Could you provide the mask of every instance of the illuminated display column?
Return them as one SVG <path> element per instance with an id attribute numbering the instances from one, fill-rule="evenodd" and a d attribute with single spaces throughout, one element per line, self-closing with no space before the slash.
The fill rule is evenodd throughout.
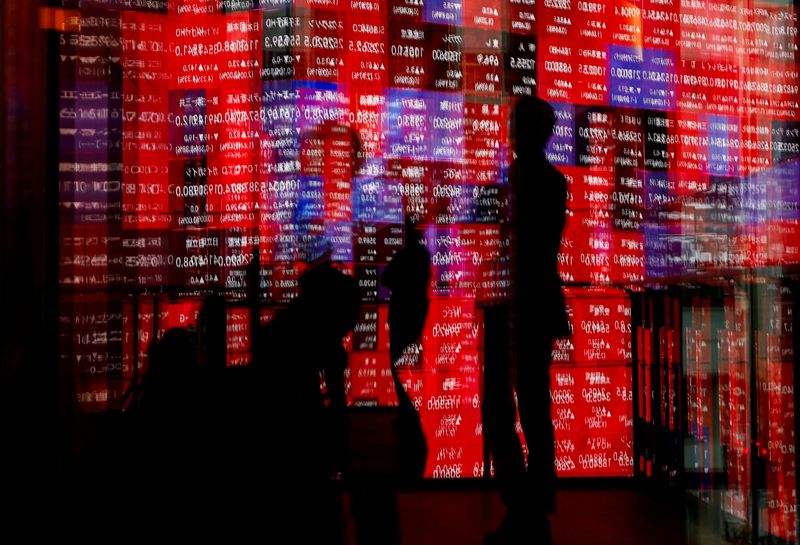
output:
<path id="1" fill-rule="evenodd" d="M 666 290 L 648 289 L 638 293 L 633 297 L 639 306 L 634 315 L 636 321 L 632 324 L 636 343 L 636 393 L 637 407 L 636 414 L 637 438 L 635 447 L 636 455 L 636 471 L 638 475 L 658 479 L 667 486 L 674 486 L 681 476 L 683 449 L 683 396 L 680 333 L 680 299 Z"/>
<path id="2" fill-rule="evenodd" d="M 461 224 L 457 226 L 431 226 L 425 230 L 425 240 L 432 257 L 432 281 L 431 304 L 418 354 L 413 354 L 418 360 L 420 373 L 415 370 L 401 376 L 408 382 L 413 401 L 418 406 L 428 441 L 429 457 L 426 475 L 436 478 L 481 476 L 483 467 L 483 451 L 480 402 L 480 354 L 482 326 L 475 296 L 481 281 L 482 264 L 497 259 L 499 230 L 491 224 Z M 417 377 L 424 379 L 416 384 Z"/>
<path id="3" fill-rule="evenodd" d="M 80 32 L 63 33 L 60 50 L 59 145 L 59 286 L 60 292 L 59 325 L 61 365 L 68 369 L 64 376 L 71 376 L 75 401 L 80 410 L 101 411 L 118 406 L 125 388 L 125 375 L 131 362 L 123 357 L 123 305 L 120 297 L 110 296 L 109 291 L 122 285 L 120 209 L 123 168 L 121 149 L 122 110 L 121 77 L 118 67 L 121 51 L 119 15 L 87 10 L 81 13 Z"/>
<path id="4" fill-rule="evenodd" d="M 727 485 L 723 495 L 723 510 L 739 521 L 750 521 L 751 481 L 750 446 L 752 437 L 750 431 L 751 412 L 750 407 L 750 342 L 749 305 L 741 293 L 727 295 L 723 301 L 724 324 L 717 331 L 718 399 L 720 418 L 720 442 L 724 452 L 727 477 Z"/>
<path id="5" fill-rule="evenodd" d="M 424 378 L 422 389 L 418 390 L 411 384 L 412 399 L 419 404 L 419 409 L 428 442 L 429 454 L 426 476 L 437 478 L 477 477 L 476 470 L 482 467 L 483 454 L 482 447 L 478 354 L 477 349 L 481 332 L 475 313 L 476 309 L 473 299 L 452 299 L 435 301 L 431 304 L 429 316 L 422 340 L 422 351 Z"/>
<path id="6" fill-rule="evenodd" d="M 633 476 L 633 401 L 631 355 L 631 310 L 629 297 L 621 290 L 610 288 L 590 288 L 586 289 L 566 288 L 566 295 L 573 337 L 555 342 L 551 372 L 551 404 L 556 443 L 556 468 L 559 476 Z"/>
<path id="7" fill-rule="evenodd" d="M 685 350 L 684 355 L 686 379 L 687 413 L 687 432 L 692 439 L 689 443 L 690 450 L 687 454 L 687 464 L 686 471 L 698 479 L 695 484 L 696 492 L 703 501 L 710 501 L 713 483 L 714 461 L 718 455 L 714 443 L 714 406 L 712 378 L 711 300 L 707 297 L 693 296 L 688 315 L 684 317 L 684 328 L 683 335 Z"/>
<path id="8" fill-rule="evenodd" d="M 795 428 L 796 407 L 793 354 L 795 349 L 792 336 L 793 308 L 790 291 L 773 284 L 766 284 L 757 303 L 765 311 L 756 331 L 756 355 L 758 408 L 758 454 L 765 464 L 766 478 L 764 503 L 760 503 L 760 526 L 763 534 L 774 536 L 791 543 L 797 539 L 796 490 L 797 462 Z"/>

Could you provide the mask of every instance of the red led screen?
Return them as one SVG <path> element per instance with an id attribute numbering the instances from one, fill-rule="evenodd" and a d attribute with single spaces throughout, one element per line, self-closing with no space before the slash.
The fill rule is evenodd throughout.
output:
<path id="1" fill-rule="evenodd" d="M 793 208 L 776 206 L 768 222 L 758 222 L 758 203 L 794 202 L 798 127 L 797 12 L 785 3 L 655 2 L 472 0 L 461 2 L 401 0 L 132 0 L 63 0 L 80 27 L 61 34 L 59 107 L 60 281 L 61 364 L 70 370 L 78 404 L 88 412 L 118 408 L 128 388 L 147 371 L 147 345 L 170 327 L 194 325 L 202 298 L 216 292 L 227 300 L 227 365 L 246 365 L 252 360 L 253 324 L 267 322 L 296 295 L 305 264 L 328 250 L 356 279 L 363 304 L 358 323 L 346 341 L 350 356 L 346 384 L 352 405 L 388 405 L 395 399 L 389 368 L 386 290 L 379 280 L 394 252 L 403 245 L 403 217 L 416 218 L 431 256 L 430 310 L 421 342 L 406 352 L 399 375 L 420 412 L 429 444 L 428 477 L 480 476 L 483 463 L 480 419 L 482 306 L 506 297 L 509 144 L 508 115 L 518 97 L 536 94 L 552 103 L 558 120 L 546 156 L 567 176 L 569 216 L 559 257 L 561 275 L 568 287 L 573 337 L 554 346 L 553 410 L 561 475 L 632 475 L 632 392 L 630 303 L 617 287 L 694 269 L 707 253 L 682 251 L 680 232 L 726 221 L 738 229 L 724 257 L 752 264 L 797 260 L 797 245 L 780 243 L 798 234 Z M 648 224 L 649 212 L 683 196 L 733 181 L 749 189 L 745 200 L 757 212 L 741 221 L 697 214 L 689 227 L 672 216 Z M 775 191 L 757 192 L 765 176 L 785 181 Z M 697 385 L 689 381 L 690 409 L 703 403 Z M 247 294 L 257 292 L 261 309 L 253 309 Z"/>

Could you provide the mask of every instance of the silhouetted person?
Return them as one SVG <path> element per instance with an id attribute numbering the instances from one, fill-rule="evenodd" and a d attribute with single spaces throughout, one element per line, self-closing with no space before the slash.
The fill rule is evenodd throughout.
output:
<path id="1" fill-rule="evenodd" d="M 428 289 L 430 281 L 430 254 L 424 244 L 420 232 L 414 223 L 407 218 L 405 224 L 405 244 L 392 258 L 382 276 L 382 283 L 391 290 L 388 316 L 390 347 L 391 370 L 400 407 L 401 418 L 397 420 L 399 438 L 406 440 L 400 444 L 400 456 L 410 463 L 408 467 L 409 474 L 402 477 L 420 477 L 424 469 L 427 453 L 424 436 L 417 432 L 422 430 L 419 417 L 410 398 L 400 382 L 397 372 L 397 367 L 406 349 L 421 338 L 429 308 Z"/>
<path id="2" fill-rule="evenodd" d="M 554 435 L 550 411 L 549 370 L 553 339 L 570 335 L 562 286 L 557 267 L 557 256 L 566 219 L 567 184 L 563 175 L 547 161 L 544 150 L 555 123 L 554 110 L 544 101 L 537 98 L 522 98 L 517 104 L 511 118 L 511 136 L 515 154 L 509 173 L 511 192 L 511 264 L 512 296 L 508 311 L 509 336 L 496 324 L 487 326 L 486 337 L 487 361 L 484 407 L 484 429 L 491 452 L 501 496 L 507 508 L 507 514 L 499 529 L 485 538 L 486 544 L 525 543 L 547 544 L 551 542 L 547 513 L 555 513 Z M 519 416 L 529 452 L 527 470 L 515 427 L 515 415 L 512 387 L 516 389 Z M 489 351 L 506 341 L 510 341 L 511 351 L 498 358 Z M 488 361 L 492 357 L 500 369 L 490 369 Z"/>
<path id="3" fill-rule="evenodd" d="M 258 332 L 259 358 L 237 375 L 238 389 L 246 399 L 242 412 L 250 424 L 250 435 L 244 454 L 245 479 L 261 479 L 270 484 L 269 494 L 278 498 L 277 508 L 266 514 L 282 527 L 276 536 L 288 531 L 296 542 L 339 543 L 343 532 L 340 507 L 337 501 L 334 477 L 346 470 L 349 457 L 349 443 L 344 385 L 344 373 L 348 359 L 342 341 L 358 320 L 360 299 L 356 281 L 327 260 L 310 267 L 299 279 L 299 295 L 268 324 Z"/>
<path id="4" fill-rule="evenodd" d="M 390 330 L 390 356 L 393 363 L 398 361 L 407 347 L 420 339 L 427 315 L 429 303 L 428 296 L 428 287 L 430 280 L 430 254 L 424 245 L 419 231 L 414 223 L 407 218 L 405 224 L 405 244 L 392 258 L 383 274 L 382 283 L 391 290 L 388 319 Z"/>
<path id="5" fill-rule="evenodd" d="M 202 424 L 199 414 L 203 399 L 203 389 L 197 355 L 196 334 L 187 328 L 173 328 L 166 331 L 160 339 L 150 344 L 149 351 L 149 369 L 143 380 L 141 397 L 139 402 L 140 430 L 140 461 L 143 477 L 153 484 L 169 486 L 171 482 L 182 481 L 196 477 L 195 470 L 202 465 Z"/>

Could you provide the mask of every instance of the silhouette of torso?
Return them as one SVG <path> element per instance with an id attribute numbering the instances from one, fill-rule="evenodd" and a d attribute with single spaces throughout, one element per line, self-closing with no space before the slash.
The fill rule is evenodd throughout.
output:
<path id="1" fill-rule="evenodd" d="M 332 267 L 325 266 L 306 273 L 301 279 L 301 294 L 271 322 L 260 328 L 257 340 L 259 354 L 248 371 L 250 376 L 243 375 L 244 388 L 252 392 L 248 395 L 257 406 L 254 412 L 262 422 L 269 422 L 269 429 L 256 438 L 264 458 L 279 459 L 278 467 L 287 472 L 302 471 L 305 477 L 327 480 L 332 472 L 341 470 L 347 456 L 347 432 L 343 373 L 347 365 L 347 354 L 341 341 L 357 320 L 359 302 L 354 280 Z M 325 377 L 326 393 L 321 392 L 321 376 Z"/>
<path id="2" fill-rule="evenodd" d="M 566 221 L 567 182 L 563 175 L 545 159 L 544 152 L 522 153 L 511 165 L 510 178 L 513 195 L 512 211 L 514 249 L 514 298 L 518 326 L 523 337 L 534 325 L 544 334 L 555 337 L 569 334 L 565 302 L 561 288 L 562 283 L 558 273 L 557 259 L 561 237 Z"/>
<path id="3" fill-rule="evenodd" d="M 430 254 L 422 244 L 414 240 L 398 251 L 389 263 L 382 278 L 382 283 L 391 290 L 389 305 L 388 322 L 390 326 L 390 348 L 393 362 L 401 355 L 403 349 L 420 338 L 427 315 L 429 303 L 427 293 L 430 276 Z"/>

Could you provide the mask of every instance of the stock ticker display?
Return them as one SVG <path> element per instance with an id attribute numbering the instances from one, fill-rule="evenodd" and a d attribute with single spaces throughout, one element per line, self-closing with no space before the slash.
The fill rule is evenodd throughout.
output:
<path id="1" fill-rule="evenodd" d="M 684 324 L 685 332 L 694 339 L 687 345 L 685 357 L 689 440 L 687 455 L 694 463 L 700 476 L 696 493 L 706 504 L 713 493 L 712 486 L 722 490 L 722 511 L 734 520 L 748 521 L 752 518 L 753 501 L 757 503 L 762 531 L 789 544 L 797 539 L 796 492 L 797 464 L 795 426 L 794 368 L 791 324 L 793 307 L 790 291 L 768 284 L 755 301 L 763 311 L 755 323 L 749 324 L 751 299 L 741 291 L 732 291 L 724 295 L 721 306 L 714 310 L 709 297 L 695 296 L 690 314 Z M 752 416 L 751 396 L 756 396 L 758 426 L 753 430 L 748 422 Z M 750 460 L 751 448 L 759 449 L 758 455 L 764 464 L 763 469 L 755 468 Z M 763 490 L 761 499 L 754 499 L 751 492 L 754 479 L 764 479 L 759 485 Z M 755 361 L 750 361 L 748 353 L 751 341 L 759 347 Z M 722 460 L 721 475 L 712 476 L 715 460 Z M 748 377 L 753 370 L 758 378 L 754 387 Z M 749 339 L 745 333 L 751 324 L 755 339 Z M 718 350 L 716 363 L 712 355 L 714 343 Z M 722 320 L 711 318 L 719 310 Z"/>
<path id="2" fill-rule="evenodd" d="M 354 405 L 386 405 L 394 401 L 388 350 L 387 291 L 379 282 L 388 260 L 403 243 L 403 217 L 417 219 L 432 257 L 431 306 L 422 341 L 405 354 L 401 376 L 421 414 L 430 449 L 428 477 L 476 477 L 484 474 L 481 424 L 482 306 L 503 299 L 508 287 L 502 264 L 508 249 L 508 116 L 516 98 L 535 94 L 553 104 L 558 120 L 546 156 L 567 176 L 569 217 L 559 257 L 574 335 L 554 345 L 551 396 L 560 476 L 625 476 L 634 474 L 631 303 L 622 286 L 666 278 L 728 259 L 746 267 L 797 261 L 797 246 L 780 242 L 797 238 L 797 210 L 768 205 L 797 199 L 798 112 L 797 12 L 791 3 L 766 1 L 646 0 L 631 2 L 556 0 L 63 0 L 73 18 L 60 44 L 60 363 L 71 373 L 76 402 L 88 412 L 119 408 L 128 387 L 147 370 L 147 346 L 171 327 L 193 325 L 204 296 L 221 292 L 227 300 L 227 365 L 249 364 L 253 325 L 266 322 L 295 296 L 305 263 L 329 248 L 358 281 L 363 305 L 359 322 L 346 342 L 350 353 L 349 400 Z M 733 187 L 749 189 L 735 195 L 750 219 L 729 221 L 741 236 L 724 252 L 696 239 L 690 249 L 682 232 L 702 229 L 668 207 L 685 196 Z M 259 309 L 246 303 L 257 281 Z M 257 276 L 248 272 L 257 257 Z"/>

